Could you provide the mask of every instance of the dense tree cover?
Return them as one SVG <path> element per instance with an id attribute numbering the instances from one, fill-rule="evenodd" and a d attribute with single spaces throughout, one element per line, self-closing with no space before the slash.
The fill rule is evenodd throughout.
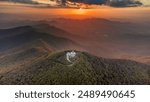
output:
<path id="1" fill-rule="evenodd" d="M 150 70 L 148 65 L 143 64 L 128 60 L 122 60 L 108 59 L 100 58 L 96 57 L 84 52 L 77 52 L 77 55 L 73 63 L 69 63 L 66 59 L 66 51 L 63 52 L 53 53 L 42 56 L 29 66 L 19 71 L 12 76 L 11 75 L 6 77 L 7 78 L 1 78 L 0 83 L 3 84 L 3 83 L 8 84 L 58 84 L 56 85 L 63 84 L 68 84 L 72 85 L 77 84 L 93 84 L 91 85 L 99 84 L 106 85 L 123 84 L 150 84 Z"/>

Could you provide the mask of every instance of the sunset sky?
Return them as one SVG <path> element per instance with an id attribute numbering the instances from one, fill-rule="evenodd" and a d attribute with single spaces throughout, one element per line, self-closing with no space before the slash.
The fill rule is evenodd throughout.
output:
<path id="1" fill-rule="evenodd" d="M 145 5 L 149 5 L 150 4 L 150 0 L 141 0 Z"/>
<path id="2" fill-rule="evenodd" d="M 150 4 L 150 0 L 140 0 L 143 4 L 148 5 Z M 51 0 L 32 0 L 35 1 L 45 3 L 47 3 Z"/>
<path id="3" fill-rule="evenodd" d="M 14 21 L 20 19 L 35 19 L 33 20 L 40 19 L 49 19 L 53 17 L 59 17 L 76 18 L 92 18 L 92 17 L 109 19 L 122 20 L 128 21 L 143 22 L 149 22 L 150 14 L 150 7 L 131 7 L 119 8 L 104 6 L 100 6 L 88 9 L 82 9 L 68 8 L 70 9 L 64 8 L 54 8 L 44 7 L 26 6 L 21 5 L 23 4 L 9 3 L 0 2 L 0 14 L 1 14 L 0 18 L 0 22 L 2 22 L 10 20 Z M 11 15 L 13 16 L 7 16 L 6 14 L 14 14 L 17 16 Z M 40 1 L 49 1 L 47 0 L 37 0 Z M 149 0 L 146 0 L 145 0 L 145 2 L 147 1 L 147 4 Z M 1 15 L 4 14 L 6 15 Z"/>
<path id="4" fill-rule="evenodd" d="M 140 0 L 143 4 L 148 5 L 150 4 L 150 0 Z M 47 3 L 51 0 L 33 0 L 35 1 L 44 3 L 42 2 Z"/>
<path id="5" fill-rule="evenodd" d="M 48 4 L 51 3 L 50 0 L 0 0 L 1 1 L 11 1 L 22 2 L 26 1 L 24 2 L 36 1 L 36 2 Z M 145 5 L 150 5 L 150 0 L 138 0 L 140 1 Z M 91 0 L 87 0 L 89 1 Z M 99 0 L 99 1 L 100 1 L 101 0 Z M 112 1 L 113 1 L 114 0 L 112 0 Z M 135 1 L 136 1 L 137 0 L 135 0 Z"/>

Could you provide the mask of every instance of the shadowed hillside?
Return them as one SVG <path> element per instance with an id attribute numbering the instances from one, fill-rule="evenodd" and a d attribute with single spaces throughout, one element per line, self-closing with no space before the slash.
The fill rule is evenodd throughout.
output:
<path id="1" fill-rule="evenodd" d="M 68 49 L 72 47 L 73 48 L 74 46 L 78 46 L 79 45 L 69 39 L 57 36 L 57 33 L 59 36 L 60 32 L 62 32 L 63 31 L 64 34 L 68 35 L 70 33 L 68 33 L 60 29 L 52 27 L 53 26 L 49 26 L 49 28 L 47 28 L 49 32 L 46 32 L 48 31 L 38 29 L 38 27 L 36 26 L 20 26 L 22 27 L 18 27 L 9 29 L 4 29 L 0 30 L 0 47 L 1 45 L 0 50 L 1 52 L 5 52 L 7 50 L 13 49 L 17 47 L 24 46 L 28 44 L 28 45 L 32 45 L 33 42 L 40 40 L 46 43 L 50 46 L 54 48 L 55 49 L 65 49 L 67 45 L 67 47 Z"/>

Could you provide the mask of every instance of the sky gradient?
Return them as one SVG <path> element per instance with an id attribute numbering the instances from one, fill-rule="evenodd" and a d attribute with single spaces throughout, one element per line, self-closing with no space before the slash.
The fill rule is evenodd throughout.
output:
<path id="1" fill-rule="evenodd" d="M 145 5 L 150 5 L 150 0 L 139 0 Z M 50 1 L 48 0 L 33 0 L 35 1 L 44 3 L 42 2 L 47 3 Z"/>
<path id="2" fill-rule="evenodd" d="M 45 3 L 46 4 L 51 3 L 50 0 L 0 0 L 1 1 L 13 1 L 22 2 L 27 3 L 25 2 L 31 3 L 35 3 L 31 1 L 35 1 L 41 3 Z M 150 0 L 138 0 L 140 1 L 145 5 L 150 5 Z"/>

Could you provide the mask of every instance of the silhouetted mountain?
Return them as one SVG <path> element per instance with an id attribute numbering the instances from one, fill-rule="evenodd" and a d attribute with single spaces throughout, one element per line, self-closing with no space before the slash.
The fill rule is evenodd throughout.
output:
<path id="1" fill-rule="evenodd" d="M 88 54 L 88 53 L 76 51 L 77 55 L 74 57 L 74 61 L 72 63 L 68 62 L 66 58 L 66 53 L 69 51 L 64 51 L 62 52 L 52 53 L 44 55 L 28 65 L 29 66 L 24 66 L 21 68 L 1 74 L 0 83 L 3 84 L 103 84 L 150 84 L 150 66 L 136 62 L 128 60 L 110 59 L 99 58 L 95 56 Z M 34 51 L 30 52 L 35 52 L 35 48 Z"/>
<path id="2" fill-rule="evenodd" d="M 10 29 L 6 29 L 0 30 L 0 47 L 1 45 L 0 49 L 1 53 L 3 51 L 4 53 L 4 51 L 12 49 L 20 46 L 24 46 L 26 44 L 31 45 L 34 41 L 41 40 L 47 43 L 47 44 L 55 49 L 65 49 L 67 45 L 68 50 L 71 46 L 72 47 L 79 45 L 69 39 L 62 37 L 58 36 L 62 31 L 62 33 L 67 35 L 70 34 L 62 30 L 52 26 L 50 26 L 47 28 L 43 29 L 45 26 L 44 27 L 40 25 L 41 26 L 23 26 Z M 46 30 L 47 29 L 49 30 Z"/>

